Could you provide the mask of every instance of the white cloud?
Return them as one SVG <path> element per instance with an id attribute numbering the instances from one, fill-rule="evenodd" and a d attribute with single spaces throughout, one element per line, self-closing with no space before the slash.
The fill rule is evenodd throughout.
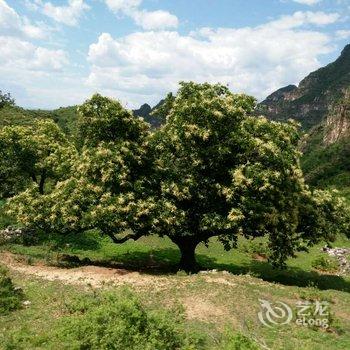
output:
<path id="1" fill-rule="evenodd" d="M 19 105 L 46 108 L 71 102 L 74 97 L 77 102 L 78 95 L 83 94 L 87 97 L 85 86 L 82 89 L 83 81 L 77 77 L 69 78 L 69 58 L 67 53 L 63 50 L 50 48 L 31 42 L 31 39 L 41 39 L 46 38 L 53 29 L 42 23 L 32 23 L 25 17 L 20 15 L 3 0 L 0 0 L 0 67 L 1 87 L 7 91 L 11 91 L 18 101 Z M 36 0 L 30 4 L 39 6 L 42 1 Z"/>
<path id="2" fill-rule="evenodd" d="M 314 5 L 321 2 L 323 0 L 292 0 L 295 2 L 300 4 L 309 5 L 309 6 Z"/>
<path id="3" fill-rule="evenodd" d="M 318 12 L 313 12 L 309 11 L 305 12 L 298 11 L 291 15 L 282 16 L 280 19 L 270 22 L 270 25 L 282 29 L 290 29 L 299 27 L 307 25 L 311 25 L 322 26 L 331 24 L 336 22 L 340 19 L 340 15 L 337 13 L 325 13 L 320 11 Z"/>
<path id="4" fill-rule="evenodd" d="M 221 28 L 217 29 L 203 28 L 188 35 L 181 35 L 176 31 L 139 32 L 115 39 L 108 33 L 101 34 L 98 41 L 90 46 L 88 59 L 91 64 L 91 70 L 87 82 L 89 86 L 133 102 L 134 106 L 144 101 L 157 102 L 166 92 L 176 90 L 179 80 L 219 82 L 229 85 L 233 91 L 250 93 L 261 99 L 279 87 L 292 83 L 297 83 L 312 70 L 320 67 L 319 56 L 330 52 L 334 49 L 331 36 L 314 30 L 303 28 L 307 24 L 325 25 L 336 20 L 338 16 L 307 12 L 284 17 L 261 26 L 236 29 L 232 28 Z"/>
<path id="5" fill-rule="evenodd" d="M 119 14 L 123 14 L 130 17 L 134 20 L 136 24 L 147 30 L 154 30 L 172 28 L 176 28 L 179 22 L 177 17 L 167 11 L 162 10 L 150 11 L 138 9 L 142 2 L 142 0 L 105 0 L 107 5 L 114 13 Z"/>
<path id="6" fill-rule="evenodd" d="M 114 12 L 128 12 L 136 10 L 141 4 L 143 0 L 105 0 L 108 7 Z"/>
<path id="7" fill-rule="evenodd" d="M 47 35 L 47 29 L 45 26 L 32 24 L 26 17 L 19 16 L 17 12 L 7 4 L 4 0 L 0 0 L 0 35 L 6 35 L 21 36 L 36 39 L 44 39 Z"/>
<path id="8" fill-rule="evenodd" d="M 33 44 L 18 38 L 2 36 L 0 36 L 0 45 L 1 49 L 0 54 L 0 60 L 2 68 L 8 68 L 9 70 L 16 69 L 23 72 L 29 70 L 44 72 L 47 72 L 61 70 L 68 62 L 67 54 L 62 50 L 53 50 L 38 46 L 33 45 Z"/>
<path id="9" fill-rule="evenodd" d="M 144 10 L 135 12 L 132 16 L 135 20 L 136 24 L 147 30 L 150 30 L 162 28 L 176 28 L 178 25 L 178 18 L 166 11 L 160 10 L 148 12 Z"/>
<path id="10" fill-rule="evenodd" d="M 74 26 L 78 25 L 78 23 L 84 12 L 90 9 L 90 6 L 85 3 L 84 0 L 68 0 L 67 6 L 56 6 L 50 2 L 45 2 L 41 0 L 31 0 L 33 1 L 26 0 L 26 5 L 29 9 L 33 10 L 40 11 L 45 15 L 51 18 L 55 21 L 69 26 Z"/>
<path id="11" fill-rule="evenodd" d="M 37 108 L 50 108 L 67 104 L 74 98 L 76 102 L 83 100 L 76 97 L 80 94 L 87 90 L 81 87 L 84 83 L 76 78 L 72 79 L 67 79 L 68 57 L 67 53 L 62 50 L 49 49 L 44 47 L 38 46 L 19 38 L 12 37 L 0 36 L 0 72 L 2 89 L 12 92 L 20 106 L 31 106 Z"/>
<path id="12" fill-rule="evenodd" d="M 68 62 L 67 54 L 62 50 L 54 50 L 35 45 L 27 40 L 31 39 L 40 39 L 44 38 L 50 29 L 44 26 L 38 26 L 34 25 L 25 17 L 19 16 L 15 10 L 8 6 L 4 0 L 0 0 L 0 60 L 2 68 L 17 69 L 23 71 L 29 70 L 42 71 L 56 71 L 62 69 Z M 2 75 L 3 79 L 7 72 Z"/>
<path id="13" fill-rule="evenodd" d="M 66 71 L 55 71 L 45 72 L 34 70 L 22 70 L 15 68 L 4 67 L 0 65 L 1 84 L 4 91 L 10 91 L 15 98 L 17 104 L 24 107 L 49 109 L 81 103 L 94 93 L 94 91 L 84 86 L 84 82 L 82 78 L 79 74 L 71 74 Z"/>
<path id="14" fill-rule="evenodd" d="M 340 30 L 336 31 L 336 36 L 338 39 L 345 40 L 349 38 L 350 38 L 350 30 Z"/>

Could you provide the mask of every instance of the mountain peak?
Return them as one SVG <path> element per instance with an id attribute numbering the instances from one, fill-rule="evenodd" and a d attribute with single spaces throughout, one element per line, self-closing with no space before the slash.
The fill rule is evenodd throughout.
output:
<path id="1" fill-rule="evenodd" d="M 314 126 L 320 123 L 327 115 L 331 106 L 337 101 L 343 98 L 345 92 L 350 86 L 350 44 L 345 46 L 337 60 L 311 73 L 301 81 L 297 88 L 292 85 L 283 88 L 276 91 L 266 98 L 260 105 L 260 110 L 270 118 L 274 120 L 285 121 L 290 118 L 295 119 L 300 122 L 305 129 L 309 129 Z"/>
<path id="2" fill-rule="evenodd" d="M 350 44 L 347 44 L 344 48 L 341 53 L 341 56 L 339 57 L 349 56 L 350 58 Z"/>
<path id="3" fill-rule="evenodd" d="M 265 100 L 265 102 L 270 101 L 277 101 L 286 97 L 286 95 L 292 92 L 297 89 L 297 86 L 293 85 L 289 85 L 279 89 L 268 96 Z"/>
<path id="4" fill-rule="evenodd" d="M 133 110 L 133 114 L 138 117 L 140 117 L 147 118 L 152 110 L 151 106 L 146 103 L 145 103 L 138 109 L 137 110 Z"/>

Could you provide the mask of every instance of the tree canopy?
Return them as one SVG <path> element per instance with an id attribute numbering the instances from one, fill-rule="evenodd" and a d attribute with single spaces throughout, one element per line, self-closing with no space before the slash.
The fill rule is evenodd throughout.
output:
<path id="1" fill-rule="evenodd" d="M 341 199 L 326 192 L 311 192 L 304 182 L 299 163 L 300 154 L 297 147 L 299 139 L 298 126 L 292 121 L 283 124 L 254 116 L 255 100 L 250 96 L 232 93 L 223 85 L 182 83 L 177 95 L 169 95 L 160 113 L 165 119 L 165 124 L 154 132 L 150 132 L 149 125 L 123 108 L 119 102 L 95 95 L 79 108 L 79 132 L 82 148 L 70 176 L 60 180 L 52 190 L 44 194 L 34 186 L 10 200 L 9 212 L 16 215 L 24 225 L 46 230 L 55 230 L 61 232 L 81 231 L 93 228 L 98 229 L 117 243 L 151 234 L 169 237 L 181 250 L 181 268 L 190 271 L 196 269 L 195 252 L 196 247 L 200 242 L 209 243 L 210 238 L 217 236 L 227 250 L 235 247 L 239 235 L 249 238 L 267 236 L 271 250 L 270 261 L 276 266 L 283 266 L 287 258 L 321 240 L 331 240 L 337 232 L 346 232 L 349 223 Z"/>

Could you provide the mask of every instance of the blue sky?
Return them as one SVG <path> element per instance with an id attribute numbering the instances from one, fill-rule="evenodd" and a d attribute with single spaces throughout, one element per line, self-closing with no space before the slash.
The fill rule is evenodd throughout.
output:
<path id="1" fill-rule="evenodd" d="M 11 92 L 20 106 L 38 108 L 53 108 L 80 103 L 96 92 L 119 99 L 128 107 L 133 108 L 143 103 L 155 104 L 169 91 L 176 91 L 179 80 L 219 82 L 229 85 L 232 91 L 250 93 L 260 100 L 278 88 L 288 84 L 296 84 L 310 72 L 334 60 L 350 40 L 350 0 L 153 0 L 0 0 L 0 90 Z"/>

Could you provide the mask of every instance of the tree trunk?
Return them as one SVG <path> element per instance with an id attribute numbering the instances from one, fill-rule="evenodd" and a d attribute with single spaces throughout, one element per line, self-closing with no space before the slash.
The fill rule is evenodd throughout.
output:
<path id="1" fill-rule="evenodd" d="M 178 240 L 173 240 L 173 242 L 179 247 L 181 255 L 180 263 L 179 264 L 179 268 L 187 272 L 194 272 L 198 271 L 199 268 L 196 261 L 195 255 L 195 251 L 196 247 L 199 243 L 188 239 L 182 239 Z"/>
<path id="2" fill-rule="evenodd" d="M 40 180 L 39 185 L 39 192 L 42 196 L 44 193 L 44 188 L 46 177 L 46 172 L 47 171 L 43 170 Z"/>
<path id="3" fill-rule="evenodd" d="M 37 183 L 37 179 L 35 174 L 31 174 L 31 179 L 32 177 L 33 182 Z"/>

